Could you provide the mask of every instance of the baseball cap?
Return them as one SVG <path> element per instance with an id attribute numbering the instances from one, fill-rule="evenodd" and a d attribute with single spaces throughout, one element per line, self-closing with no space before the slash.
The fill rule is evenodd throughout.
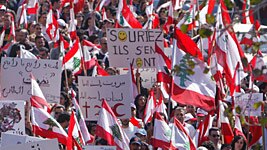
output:
<path id="1" fill-rule="evenodd" d="M 206 116 L 207 115 L 209 114 L 204 110 L 200 108 L 198 108 L 197 111 L 197 116 L 202 117 Z"/>
<path id="2" fill-rule="evenodd" d="M 147 133 L 145 129 L 137 129 L 136 133 L 134 134 L 138 134 L 138 133 L 144 136 L 147 136 Z"/>
<path id="3" fill-rule="evenodd" d="M 130 144 L 135 144 L 142 145 L 142 143 L 140 139 L 141 138 L 139 138 L 135 136 L 130 139 Z"/>

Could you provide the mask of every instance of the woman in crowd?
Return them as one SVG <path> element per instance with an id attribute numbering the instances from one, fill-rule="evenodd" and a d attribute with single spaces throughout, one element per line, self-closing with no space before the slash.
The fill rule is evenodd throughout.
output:
<path id="1" fill-rule="evenodd" d="M 140 94 L 136 96 L 135 101 L 135 105 L 137 109 L 136 110 L 136 117 L 140 119 L 142 119 L 144 114 L 145 109 L 147 101 L 147 99 L 144 95 Z"/>
<path id="2" fill-rule="evenodd" d="M 235 136 L 231 144 L 232 148 L 232 150 L 246 150 L 246 142 L 244 138 L 242 136 L 238 135 L 239 136 Z"/>

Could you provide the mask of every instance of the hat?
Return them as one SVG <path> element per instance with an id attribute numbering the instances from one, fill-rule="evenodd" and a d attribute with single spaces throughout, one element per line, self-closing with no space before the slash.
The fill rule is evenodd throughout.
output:
<path id="1" fill-rule="evenodd" d="M 186 113 L 185 116 L 184 120 L 185 122 L 188 121 L 196 121 L 197 119 L 193 117 L 194 116 L 190 113 Z"/>
<path id="2" fill-rule="evenodd" d="M 62 19 L 58 19 L 57 21 L 60 26 L 65 27 L 66 27 L 66 22 Z"/>
<path id="3" fill-rule="evenodd" d="M 139 138 L 135 136 L 131 138 L 130 143 L 131 144 L 137 144 L 141 146 L 142 144 L 140 138 Z"/>
<path id="4" fill-rule="evenodd" d="M 144 136 L 147 136 L 147 133 L 145 129 L 137 129 L 136 133 L 134 134 L 138 134 L 138 133 Z"/>
<path id="5" fill-rule="evenodd" d="M 197 111 L 197 116 L 202 117 L 208 115 L 208 113 L 204 110 L 200 108 L 198 108 Z"/>
<path id="6" fill-rule="evenodd" d="M 134 103 L 132 103 L 130 104 L 131 108 L 137 109 L 136 108 L 136 107 Z"/>

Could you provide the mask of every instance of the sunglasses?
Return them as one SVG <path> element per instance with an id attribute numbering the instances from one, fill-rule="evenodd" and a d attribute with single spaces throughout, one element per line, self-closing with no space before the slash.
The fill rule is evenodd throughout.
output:
<path id="1" fill-rule="evenodd" d="M 220 137 L 220 135 L 210 135 L 215 138 L 216 137 Z"/>
<path id="2" fill-rule="evenodd" d="M 61 114 L 61 112 L 55 112 L 55 115 Z"/>

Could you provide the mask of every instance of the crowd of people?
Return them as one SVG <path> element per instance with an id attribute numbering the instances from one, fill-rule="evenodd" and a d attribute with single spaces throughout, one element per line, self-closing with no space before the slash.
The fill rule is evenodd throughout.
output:
<path id="1" fill-rule="evenodd" d="M 27 24 L 20 24 L 18 21 L 20 17 L 18 13 L 23 5 L 28 3 L 25 1 L 10 0 L 0 5 L 0 32 L 1 30 L 0 44 L 1 48 L 0 53 L 0 61 L 2 57 L 20 57 L 20 51 L 22 48 L 30 52 L 40 59 L 48 59 L 57 60 L 61 58 L 60 43 L 50 38 L 47 32 L 47 20 L 52 19 L 47 15 L 52 8 L 53 16 L 57 21 L 59 33 L 68 43 L 73 42 L 69 32 L 69 28 L 71 23 L 70 10 L 70 4 L 68 1 L 54 0 L 38 0 L 39 9 L 35 14 L 27 15 Z M 218 118 L 216 113 L 211 113 L 191 105 L 183 105 L 173 102 L 168 106 L 168 99 L 164 99 L 165 106 L 170 108 L 170 116 L 166 116 L 166 113 L 160 113 L 167 123 L 171 126 L 175 118 L 183 125 L 185 130 L 192 140 L 196 137 L 200 124 L 204 122 L 209 115 L 212 115 L 213 120 L 212 125 L 207 130 L 207 134 L 205 138 L 198 140 L 197 149 L 202 150 L 246 150 L 248 147 L 256 150 L 256 147 L 264 144 L 260 138 L 252 145 L 249 145 L 256 135 L 252 131 L 247 129 L 247 126 L 243 125 L 243 130 L 244 136 L 236 134 L 230 143 L 225 143 L 221 130 L 218 126 Z M 87 40 L 94 44 L 100 49 L 91 53 L 98 61 L 98 62 L 109 75 L 118 75 L 120 72 L 109 64 L 109 60 L 107 40 L 107 28 L 115 28 L 118 5 L 118 0 L 106 1 L 101 11 L 94 11 L 101 1 L 93 0 L 85 0 L 81 10 L 75 14 L 75 19 L 76 33 L 80 41 Z M 152 142 L 154 126 L 154 118 L 145 125 L 143 120 L 150 90 L 154 90 L 156 96 L 161 94 L 159 85 L 156 83 L 150 88 L 145 88 L 141 86 L 140 94 L 136 96 L 131 106 L 131 111 L 132 117 L 121 119 L 119 121 L 130 142 L 129 146 L 131 150 L 143 149 L 141 150 L 156 149 Z M 51 104 L 52 108 L 51 115 L 54 117 L 67 133 L 70 119 L 70 114 L 73 109 L 73 105 L 71 100 L 72 94 L 70 91 L 75 91 L 77 100 L 79 99 L 78 93 L 77 76 L 75 78 L 71 70 L 64 70 L 62 75 L 60 99 L 58 104 Z M 142 0 L 132 0 L 130 7 L 137 20 L 144 26 L 148 20 L 146 13 L 146 7 L 150 1 Z M 93 145 L 108 145 L 106 140 L 95 135 L 97 122 L 93 121 L 87 121 L 87 128 L 93 140 L 86 144 Z M 259 92 L 264 94 L 264 101 L 267 90 L 267 83 L 257 83 L 252 89 L 248 89 L 248 82 L 245 77 L 243 86 L 244 92 Z M 163 26 L 167 23 L 168 9 L 164 6 L 157 14 L 159 18 L 159 24 L 158 28 L 164 31 Z M 164 37 L 168 44 L 168 46 L 172 46 L 173 26 L 168 32 L 164 32 Z M 34 136 L 31 126 L 31 122 L 26 122 L 26 134 Z M 154 7 L 154 11 L 166 2 L 166 0 L 161 0 Z M 92 75 L 92 69 L 89 69 L 81 75 Z M 184 6 L 179 13 L 186 13 L 189 8 Z M 66 52 L 71 48 L 66 48 Z M 229 107 L 232 104 L 227 103 Z M 60 148 L 64 149 L 64 145 Z"/>

